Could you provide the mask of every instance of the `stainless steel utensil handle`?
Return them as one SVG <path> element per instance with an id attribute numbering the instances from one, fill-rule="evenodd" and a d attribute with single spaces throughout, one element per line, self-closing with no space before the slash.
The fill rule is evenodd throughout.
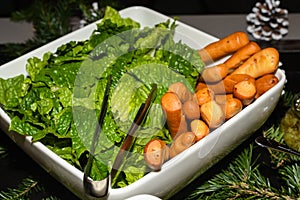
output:
<path id="1" fill-rule="evenodd" d="M 263 147 L 270 148 L 279 151 L 291 154 L 298 156 L 300 156 L 300 152 L 294 150 L 276 141 L 269 138 L 263 137 L 264 136 L 260 136 L 256 138 L 255 141 L 257 144 Z"/>
<path id="2" fill-rule="evenodd" d="M 108 81 L 105 90 L 102 104 L 100 114 L 95 132 L 93 138 L 91 146 L 88 160 L 84 170 L 83 184 L 86 193 L 94 197 L 101 198 L 105 198 L 108 196 L 111 182 L 110 173 L 105 179 L 98 181 L 93 180 L 90 176 L 91 170 L 93 165 L 94 157 L 95 150 L 97 146 L 100 133 L 101 133 L 103 123 L 106 113 L 108 105 L 109 94 L 111 83 L 112 77 L 111 74 L 108 78 Z"/>
<path id="3" fill-rule="evenodd" d="M 132 142 L 134 138 L 134 135 L 136 131 L 144 120 L 148 112 L 150 106 L 152 102 L 156 96 L 157 86 L 156 84 L 153 84 L 150 93 L 147 98 L 145 102 L 141 105 L 127 134 L 122 144 L 114 162 L 112 168 L 111 175 L 112 179 L 114 179 L 123 161 L 126 156 L 128 151 L 132 145 Z"/>

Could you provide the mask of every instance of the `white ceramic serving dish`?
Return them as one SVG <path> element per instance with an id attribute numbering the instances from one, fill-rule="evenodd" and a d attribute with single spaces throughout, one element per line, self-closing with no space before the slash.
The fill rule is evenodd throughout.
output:
<path id="1" fill-rule="evenodd" d="M 151 172 L 136 182 L 126 187 L 119 189 L 112 189 L 108 198 L 113 200 L 125 199 L 138 195 L 147 194 L 162 198 L 167 198 L 173 195 L 199 175 L 203 173 L 209 168 L 216 163 L 246 139 L 264 123 L 270 115 L 276 106 L 282 92 L 286 79 L 284 71 L 279 68 L 276 74 L 279 79 L 279 83 L 272 88 L 266 93 L 227 122 L 187 150 L 164 164 L 160 172 Z M 42 167 L 71 191 L 79 197 L 83 199 L 90 199 L 86 195 L 83 188 L 83 172 L 72 166 L 39 142 L 32 143 L 30 137 L 24 137 L 12 132 L 8 132 L 8 128 L 10 120 L 3 110 L 0 110 L 0 123 L 1 127 L 17 145 L 18 145 Z M 47 51 L 55 51 L 57 47 L 72 40 L 80 40 L 87 39 L 96 27 L 96 22 L 79 30 L 73 32 L 14 60 L 0 67 L 0 77 L 7 78 L 15 76 L 19 74 L 26 74 L 25 65 L 28 58 L 35 56 L 40 57 Z M 178 24 L 176 37 L 191 46 L 192 48 L 199 49 L 209 43 L 218 39 L 192 27 L 181 23 L 179 18 Z M 171 18 L 144 7 L 129 7 L 119 12 L 124 17 L 129 17 L 139 22 L 144 26 L 152 26 L 159 22 L 163 22 Z"/>

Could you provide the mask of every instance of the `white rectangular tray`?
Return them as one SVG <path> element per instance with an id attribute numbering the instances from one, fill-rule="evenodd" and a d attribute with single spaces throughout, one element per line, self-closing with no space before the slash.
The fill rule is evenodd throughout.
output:
<path id="1" fill-rule="evenodd" d="M 128 198 L 140 194 L 151 194 L 163 198 L 167 198 L 173 195 L 198 176 L 203 173 L 226 155 L 246 139 L 264 123 L 270 115 L 276 106 L 284 86 L 286 78 L 283 70 L 278 69 L 276 75 L 279 79 L 279 83 L 272 88 L 266 93 L 227 122 L 190 148 L 174 158 L 165 163 L 160 172 L 151 172 L 136 182 L 126 187 L 119 189 L 112 189 L 108 199 L 116 200 Z M 55 154 L 42 144 L 38 142 L 32 143 L 30 137 L 24 137 L 12 132 L 8 132 L 8 128 L 10 120 L 4 111 L 0 109 L 0 126 L 17 145 L 18 145 L 42 167 L 50 174 L 64 185 L 71 191 L 79 197 L 83 199 L 90 199 L 86 195 L 83 188 L 83 172 L 77 169 Z M 87 39 L 95 28 L 99 21 L 66 35 L 50 43 L 16 59 L 0 67 L 0 77 L 7 78 L 22 74 L 27 74 L 25 67 L 28 58 L 35 56 L 40 57 L 46 52 L 51 51 L 55 51 L 57 47 L 72 40 L 82 40 Z M 193 48 L 199 49 L 209 43 L 217 40 L 217 38 L 182 23 L 178 20 L 176 31 L 175 38 L 180 39 Z M 160 22 L 164 22 L 170 18 L 157 12 L 144 7 L 130 7 L 120 11 L 121 16 L 125 17 L 129 17 L 137 21 L 143 26 L 152 26 Z"/>

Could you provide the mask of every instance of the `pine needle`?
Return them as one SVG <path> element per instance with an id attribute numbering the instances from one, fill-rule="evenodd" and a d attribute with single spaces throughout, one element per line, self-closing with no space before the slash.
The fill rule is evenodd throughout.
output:
<path id="1" fill-rule="evenodd" d="M 283 169 L 279 170 L 280 174 L 282 174 L 283 178 L 286 182 L 289 187 L 288 188 L 284 188 L 282 189 L 286 192 L 285 193 L 295 198 L 299 199 L 300 197 L 300 167 L 296 162 L 295 164 L 286 166 Z"/>
<path id="2" fill-rule="evenodd" d="M 291 192 L 284 191 L 284 192 L 278 190 L 272 187 L 270 181 L 261 174 L 259 170 L 259 165 L 256 160 L 252 160 L 253 152 L 253 144 L 249 144 L 249 148 L 245 148 L 243 152 L 233 161 L 229 164 L 228 168 L 219 173 L 199 187 L 190 195 L 188 199 L 258 199 L 294 199 L 294 194 L 292 197 Z M 290 180 L 288 184 L 296 186 L 300 186 L 299 185 L 298 179 L 294 180 L 293 178 L 291 181 L 289 175 L 285 180 Z M 295 168 L 291 169 L 287 168 L 291 171 L 284 171 L 285 174 L 290 174 L 295 173 Z M 295 188 L 292 192 L 296 192 Z"/>
<path id="3" fill-rule="evenodd" d="M 18 188 L 9 188 L 5 191 L 0 191 L 0 199 L 6 200 L 21 199 L 30 199 L 28 198 L 32 191 L 40 191 L 43 189 L 37 184 L 39 183 L 35 180 L 29 177 L 24 179 L 23 179 L 21 183 L 16 187 Z"/>
<path id="4" fill-rule="evenodd" d="M 0 146 L 0 159 L 1 159 L 7 156 L 8 155 L 8 151 L 7 148 Z"/>

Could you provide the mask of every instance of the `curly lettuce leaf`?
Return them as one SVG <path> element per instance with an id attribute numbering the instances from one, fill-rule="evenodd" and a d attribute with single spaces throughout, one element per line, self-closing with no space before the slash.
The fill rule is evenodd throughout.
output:
<path id="1" fill-rule="evenodd" d="M 26 87 L 24 83 L 24 79 L 25 79 L 23 75 L 18 75 L 20 76 L 12 77 L 14 78 L 4 79 L 0 78 L 0 104 L 1 104 L 7 108 L 12 108 L 18 106 L 20 102 L 22 97 L 25 95 L 27 87 Z"/>
<path id="2" fill-rule="evenodd" d="M 105 21 L 109 20 L 113 23 L 117 25 L 118 27 L 127 26 L 131 26 L 133 28 L 139 28 L 140 26 L 140 24 L 139 23 L 135 21 L 130 18 L 125 18 L 121 17 L 120 13 L 115 9 L 109 6 L 107 6 L 105 12 L 102 22 L 98 25 L 101 26 L 103 21 Z"/>

